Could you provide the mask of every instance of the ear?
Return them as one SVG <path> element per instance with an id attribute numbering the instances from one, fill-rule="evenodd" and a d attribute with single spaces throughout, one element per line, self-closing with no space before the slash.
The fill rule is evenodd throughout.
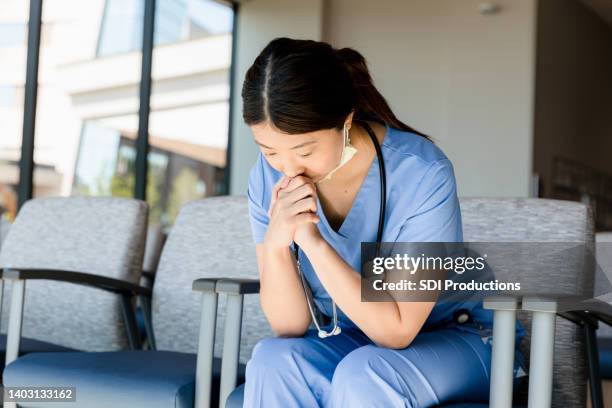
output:
<path id="1" fill-rule="evenodd" d="M 354 114 L 355 111 L 353 109 L 350 114 L 347 117 L 344 122 L 345 126 L 348 126 L 349 130 L 351 128 L 352 124 L 352 122 Z"/>

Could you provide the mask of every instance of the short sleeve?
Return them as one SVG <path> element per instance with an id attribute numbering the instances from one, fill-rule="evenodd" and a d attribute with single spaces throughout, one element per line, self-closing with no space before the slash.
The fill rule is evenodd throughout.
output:
<path id="1" fill-rule="evenodd" d="M 420 181 L 411 200 L 410 210 L 397 238 L 397 242 L 463 242 L 463 236 L 461 215 L 453 166 L 447 158 L 432 162 Z"/>
<path id="2" fill-rule="evenodd" d="M 253 239 L 256 244 L 262 243 L 269 223 L 269 218 L 267 214 L 267 209 L 264 209 L 264 184 L 265 180 L 260 158 L 251 170 L 249 177 L 247 192 L 249 215 Z"/>

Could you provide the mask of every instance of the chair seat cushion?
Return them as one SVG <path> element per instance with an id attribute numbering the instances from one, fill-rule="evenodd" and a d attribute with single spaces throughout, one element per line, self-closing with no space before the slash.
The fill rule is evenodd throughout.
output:
<path id="1" fill-rule="evenodd" d="M 244 384 L 242 384 L 239 386 L 231 392 L 226 401 L 226 408 L 240 408 L 243 406 L 244 390 Z"/>
<path id="2" fill-rule="evenodd" d="M 34 352 L 49 352 L 72 351 L 76 351 L 76 350 L 58 345 L 46 342 L 28 338 L 22 337 L 20 343 L 20 349 L 19 354 L 22 355 Z M 5 354 L 6 350 L 6 335 L 2 334 L 0 337 L 0 353 Z"/>
<path id="3" fill-rule="evenodd" d="M 4 386 L 75 386 L 76 402 L 67 402 L 65 407 L 143 407 L 160 408 L 175 407 L 180 408 L 187 407 L 192 408 L 194 403 L 196 362 L 196 355 L 192 354 L 166 351 L 122 351 L 89 353 L 77 352 L 55 353 L 36 353 L 22 356 L 4 369 Z M 213 366 L 213 390 L 218 388 L 218 381 L 220 369 L 220 359 L 215 359 Z M 33 403 L 19 406 L 28 407 L 43 406 Z M 244 365 L 239 370 L 244 377 Z M 54 407 L 65 406 L 54 402 Z"/>
<path id="4" fill-rule="evenodd" d="M 76 351 L 76 350 L 69 348 L 33 339 L 22 337 L 20 343 L 19 356 L 31 353 L 44 352 L 55 352 Z M 0 337 L 0 358 L 3 366 L 6 352 L 6 335 L 2 334 Z"/>

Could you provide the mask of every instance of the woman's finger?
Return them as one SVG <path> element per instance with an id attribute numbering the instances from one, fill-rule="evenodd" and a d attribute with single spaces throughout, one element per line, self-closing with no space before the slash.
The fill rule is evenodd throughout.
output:
<path id="1" fill-rule="evenodd" d="M 283 175 L 277 182 L 274 186 L 273 189 L 271 196 L 270 205 L 268 211 L 268 217 L 270 217 L 273 206 L 278 199 L 278 194 L 281 189 L 286 188 L 286 187 L 290 180 L 287 176 Z"/>
<path id="2" fill-rule="evenodd" d="M 313 183 L 311 179 L 305 176 L 295 176 L 297 177 L 293 177 L 284 189 L 285 193 L 289 193 L 300 187 L 305 184 Z"/>
<path id="3" fill-rule="evenodd" d="M 288 193 L 284 190 L 281 191 L 280 196 L 283 200 L 287 200 L 291 204 L 292 204 L 302 199 L 310 196 L 314 198 L 316 203 L 317 193 L 316 188 L 313 183 L 308 183 L 302 185 L 294 190 Z"/>
<path id="4" fill-rule="evenodd" d="M 295 221 L 297 225 L 300 225 L 308 223 L 317 223 L 321 220 L 320 219 L 316 213 L 307 212 L 303 213 L 302 213 L 295 216 Z"/>
<path id="5" fill-rule="evenodd" d="M 296 202 L 292 205 L 290 209 L 290 213 L 294 215 L 304 212 L 311 212 L 316 213 L 317 209 L 315 200 L 311 197 L 306 197 Z"/>

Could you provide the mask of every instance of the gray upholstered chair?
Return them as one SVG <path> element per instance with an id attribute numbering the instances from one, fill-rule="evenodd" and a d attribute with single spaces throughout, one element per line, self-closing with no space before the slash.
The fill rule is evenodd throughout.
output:
<path id="1" fill-rule="evenodd" d="M 573 202 L 541 199 L 511 198 L 460 198 L 464 231 L 464 241 L 469 242 L 499 242 L 532 243 L 577 242 L 593 248 L 593 223 L 589 208 L 582 204 Z M 244 361 L 246 343 L 249 353 L 253 344 L 265 336 L 264 331 L 252 330 L 254 326 L 268 327 L 261 310 L 252 307 L 252 296 L 247 296 L 244 302 L 249 305 L 241 325 L 242 303 L 245 294 L 257 294 L 259 289 L 257 270 L 253 268 L 244 268 L 238 277 L 251 279 L 225 279 L 218 281 L 216 287 L 218 293 L 227 295 L 228 305 L 224 341 L 224 349 L 220 396 L 222 402 L 229 395 L 225 406 L 232 407 L 241 406 L 243 387 L 235 388 L 237 381 L 237 363 Z M 554 367 L 552 407 L 584 407 L 586 403 L 586 388 L 587 368 L 584 353 L 585 342 L 583 330 L 577 324 L 565 319 L 558 319 L 556 326 L 556 341 L 554 347 Z M 579 272 L 565 269 L 569 276 L 544 276 L 524 271 L 508 271 L 507 281 L 520 277 L 524 283 L 527 275 L 531 276 L 529 283 L 543 292 L 557 290 L 560 281 L 573 282 L 577 291 L 591 293 L 593 289 L 593 271 L 586 270 L 584 274 L 579 276 Z M 529 358 L 532 311 L 517 310 L 519 304 L 492 303 L 484 306 L 494 309 L 498 307 L 513 331 L 513 316 L 518 316 L 527 333 L 520 350 Z M 496 393 L 501 397 L 491 401 L 491 406 L 504 407 L 525 404 L 528 391 L 526 382 L 518 389 L 504 393 L 504 387 L 512 382 L 496 380 L 502 384 L 502 393 L 495 391 L 492 380 L 492 396 Z M 237 233 L 234 245 L 243 256 L 252 254 L 254 250 L 247 244 L 247 232 Z M 245 199 L 232 217 L 247 220 L 247 204 Z M 493 357 L 495 363 L 496 345 L 501 348 L 504 341 L 496 340 L 494 328 Z M 487 406 L 477 404 L 461 404 L 456 406 L 468 407 Z M 236 253 L 230 249 L 220 248 L 221 253 Z M 511 356 L 505 358 L 498 348 L 504 362 L 512 361 Z M 243 229 L 247 230 L 248 224 L 244 220 Z M 501 378 L 506 374 L 492 374 Z M 497 311 L 495 325 L 499 323 Z M 237 269 L 232 267 L 228 275 Z"/>
<path id="2" fill-rule="evenodd" d="M 167 238 L 156 273 L 152 296 L 152 308 L 154 343 L 158 351 L 134 351 L 78 353 L 41 353 L 23 356 L 5 369 L 5 385 L 56 386 L 69 383 L 77 388 L 77 402 L 66 403 L 65 407 L 145 407 L 150 408 L 193 407 L 194 403 L 199 407 L 214 405 L 216 401 L 213 371 L 219 378 L 220 358 L 213 358 L 214 332 L 216 322 L 217 302 L 214 280 L 200 280 L 192 291 L 192 284 L 198 278 L 225 276 L 248 277 L 258 272 L 243 197 L 216 197 L 192 202 L 183 206 Z M 247 303 L 245 333 L 242 362 L 246 362 L 255 339 L 273 334 L 255 319 L 259 306 L 255 298 L 250 298 Z M 222 354 L 222 343 L 217 341 L 216 356 Z M 218 322 L 220 331 L 224 321 L 223 312 Z M 196 367 L 198 372 L 198 380 L 196 385 Z M 220 310 L 225 310 L 223 301 Z"/>
<path id="3" fill-rule="evenodd" d="M 126 328 L 133 317 L 131 291 L 139 279 L 144 246 L 147 215 L 147 206 L 144 202 L 119 198 L 96 198 L 72 197 L 68 198 L 44 198 L 30 200 L 23 206 L 5 239 L 0 252 L 0 267 L 3 271 L 2 283 L 5 288 L 4 310 L 10 311 L 10 317 L 2 321 L 3 333 L 8 331 L 7 336 L 1 336 L 2 346 L 6 346 L 6 362 L 10 363 L 19 355 L 34 351 L 79 350 L 116 350 L 139 346 Z M 125 297 L 112 292 L 131 295 Z"/>
<path id="4" fill-rule="evenodd" d="M 575 202 L 543 199 L 475 198 L 461 199 L 465 241 L 542 243 L 552 245 L 567 243 L 569 248 L 575 244 L 581 245 L 592 256 L 594 252 L 594 228 L 591 210 L 586 205 Z M 584 355 L 586 347 L 584 326 L 575 323 L 577 319 L 558 319 L 552 327 L 556 340 L 546 351 L 534 351 L 534 339 L 537 343 L 541 337 L 542 330 L 539 317 L 533 323 L 534 312 L 524 300 L 532 301 L 523 297 L 518 317 L 527 331 L 521 347 L 524 354 L 529 360 L 529 383 L 525 382 L 519 390 L 515 390 L 516 401 L 523 404 L 529 399 L 529 407 L 549 406 L 558 407 L 585 407 L 586 400 L 587 360 Z M 513 278 L 530 288 L 537 288 L 538 294 L 555 293 L 593 295 L 594 265 L 586 266 L 576 261 L 576 269 L 564 267 L 556 270 L 554 275 L 544 274 L 539 271 L 510 271 L 508 278 Z M 542 357 L 550 356 L 555 368 L 549 367 L 550 390 L 544 387 L 540 390 L 532 384 L 545 377 L 542 373 Z M 538 339 L 532 337 L 536 331 Z M 542 397 L 549 400 L 543 403 Z"/>

